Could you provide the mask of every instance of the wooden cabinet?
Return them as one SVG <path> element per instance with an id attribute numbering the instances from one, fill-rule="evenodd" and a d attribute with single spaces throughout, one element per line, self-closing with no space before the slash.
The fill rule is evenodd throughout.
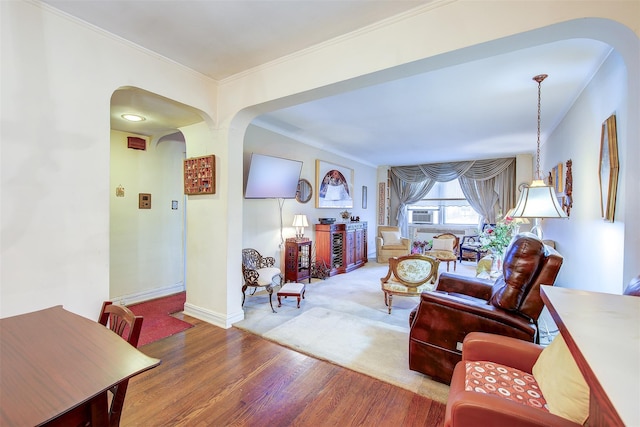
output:
<path id="1" fill-rule="evenodd" d="M 316 234 L 316 255 L 317 261 L 323 261 L 330 269 L 330 276 L 337 274 L 346 273 L 362 266 L 368 261 L 367 256 L 367 222 L 352 222 L 350 223 L 328 224 L 316 224 L 315 228 Z"/>
<path id="2" fill-rule="evenodd" d="M 311 240 L 307 239 L 303 239 L 287 238 L 285 244 L 285 282 L 294 282 L 298 283 L 307 278 L 311 283 Z"/>

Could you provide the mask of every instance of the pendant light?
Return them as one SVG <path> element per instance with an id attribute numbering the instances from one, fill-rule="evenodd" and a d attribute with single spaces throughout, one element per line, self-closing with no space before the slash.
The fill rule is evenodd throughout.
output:
<path id="1" fill-rule="evenodd" d="M 521 193 L 518 201 L 511 215 L 514 218 L 530 218 L 534 219 L 534 226 L 531 231 L 536 233 L 539 238 L 542 239 L 541 219 L 546 218 L 568 218 L 560 206 L 557 199 L 554 186 L 545 185 L 540 175 L 540 151 L 541 117 L 541 82 L 549 76 L 546 74 L 541 74 L 532 78 L 538 83 L 537 135 L 536 168 L 536 173 L 534 179 L 530 185 L 522 184 L 520 189 Z"/>

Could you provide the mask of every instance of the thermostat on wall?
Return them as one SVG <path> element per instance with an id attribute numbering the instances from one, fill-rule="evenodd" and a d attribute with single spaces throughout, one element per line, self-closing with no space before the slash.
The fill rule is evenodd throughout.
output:
<path id="1" fill-rule="evenodd" d="M 149 193 L 139 193 L 139 209 L 151 209 L 151 194 Z"/>

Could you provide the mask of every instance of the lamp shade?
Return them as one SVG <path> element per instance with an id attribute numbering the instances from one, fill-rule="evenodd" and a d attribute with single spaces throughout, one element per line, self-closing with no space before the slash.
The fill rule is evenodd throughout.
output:
<path id="1" fill-rule="evenodd" d="M 553 187 L 544 185 L 543 180 L 534 180 L 530 186 L 523 186 L 520 197 L 516 206 L 511 214 L 512 218 L 568 218 L 562 209 L 559 204 Z"/>
<path id="2" fill-rule="evenodd" d="M 296 229 L 296 239 L 302 239 L 304 236 L 304 227 L 306 227 L 309 225 L 307 219 L 306 215 L 302 214 L 295 214 L 294 217 L 293 224 L 292 224 Z"/>
<path id="3" fill-rule="evenodd" d="M 309 226 L 306 215 L 304 214 L 295 214 L 294 217 L 293 224 L 291 224 L 295 227 L 305 227 Z"/>
<path id="4" fill-rule="evenodd" d="M 515 208 L 513 208 L 509 210 L 505 216 L 505 218 L 509 218 L 516 224 L 529 224 L 530 222 L 527 218 L 521 217 L 514 217 L 513 214 L 515 212 Z"/>

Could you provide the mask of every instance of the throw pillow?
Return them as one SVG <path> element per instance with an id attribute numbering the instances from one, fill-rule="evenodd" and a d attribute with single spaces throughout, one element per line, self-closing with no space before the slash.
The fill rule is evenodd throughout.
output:
<path id="1" fill-rule="evenodd" d="M 400 238 L 400 233 L 395 231 L 382 231 L 381 233 L 383 241 L 383 245 L 401 245 L 402 243 L 401 236 Z"/>
<path id="2" fill-rule="evenodd" d="M 589 398 L 590 390 L 564 340 L 560 334 L 554 338 L 551 344 L 542 351 L 533 367 L 532 372 L 546 400 L 549 412 L 583 425 L 589 414 Z"/>
<path id="3" fill-rule="evenodd" d="M 455 240 L 451 239 L 440 238 L 438 239 L 433 239 L 432 248 L 433 251 L 438 250 L 453 251 L 454 241 Z"/>
<path id="4" fill-rule="evenodd" d="M 483 361 L 466 361 L 466 365 L 465 390 L 499 396 L 499 397 L 536 408 L 547 411 L 545 398 L 542 395 L 539 386 L 532 375 L 518 369 L 493 362 Z"/>

